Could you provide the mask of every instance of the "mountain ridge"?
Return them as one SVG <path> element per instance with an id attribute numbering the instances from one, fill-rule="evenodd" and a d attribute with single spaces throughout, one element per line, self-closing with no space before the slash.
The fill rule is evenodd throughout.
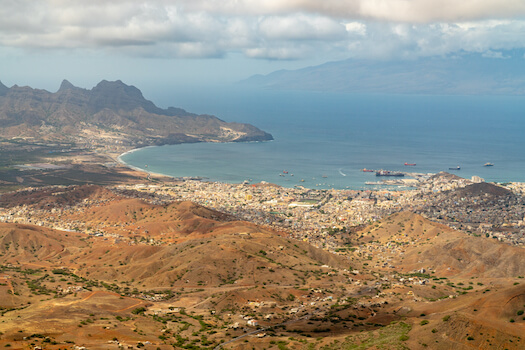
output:
<path id="1" fill-rule="evenodd" d="M 240 82 L 241 85 L 255 86 L 264 88 L 342 92 L 363 93 L 424 94 L 437 94 L 482 95 L 487 94 L 510 95 L 525 95 L 525 76 L 519 73 L 523 71 L 520 59 L 497 59 L 466 55 L 455 58 L 422 58 L 414 60 L 385 62 L 379 61 L 350 59 L 339 61 L 327 62 L 320 65 L 307 67 L 295 70 L 280 70 L 264 75 L 254 75 Z"/>
<path id="2" fill-rule="evenodd" d="M 18 137 L 33 138 L 39 141 L 65 141 L 80 144 L 121 144 L 136 147 L 152 145 L 173 144 L 187 142 L 223 142 L 264 141 L 274 139 L 271 135 L 249 124 L 228 123 L 212 115 L 198 115 L 173 106 L 167 109 L 158 108 L 152 101 L 146 99 L 138 88 L 126 84 L 119 80 L 115 81 L 103 80 L 90 90 L 76 87 L 67 80 L 63 80 L 58 91 L 54 93 L 29 87 L 20 87 L 16 85 L 9 88 L 0 83 L 0 136 L 7 138 Z"/>

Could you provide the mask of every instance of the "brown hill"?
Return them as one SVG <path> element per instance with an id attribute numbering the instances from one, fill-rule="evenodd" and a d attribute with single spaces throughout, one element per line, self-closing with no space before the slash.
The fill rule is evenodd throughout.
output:
<path id="1" fill-rule="evenodd" d="M 70 234 L 32 225 L 0 223 L 0 261 L 3 263 L 31 263 L 37 266 L 52 266 L 52 262 L 58 263 L 61 259 L 65 259 L 80 252 L 89 245 L 75 236 Z"/>
<path id="2" fill-rule="evenodd" d="M 432 306 L 426 304 L 414 305 L 411 314 L 415 320 L 415 324 L 410 334 L 410 339 L 407 345 L 411 348 L 418 349 L 426 347 L 439 350 L 458 349 L 523 349 L 525 345 L 522 336 L 525 331 L 525 325 L 519 310 L 524 310 L 525 302 L 525 286 L 521 285 L 479 295 L 465 296 L 461 298 L 443 300 Z"/>
<path id="3" fill-rule="evenodd" d="M 475 183 L 467 186 L 463 188 L 457 189 L 454 194 L 459 197 L 465 197 L 478 196 L 489 195 L 495 197 L 513 196 L 513 192 L 509 190 L 500 186 L 495 185 L 490 183 L 483 182 L 479 183 Z"/>
<path id="4" fill-rule="evenodd" d="M 27 347 L 42 344 L 31 335 L 42 333 L 54 341 L 57 349 L 74 339 L 75 345 L 98 349 L 117 349 L 119 345 L 107 342 L 115 338 L 128 342 L 148 341 L 146 349 L 188 348 L 198 343 L 209 348 L 240 336 L 224 348 L 270 348 L 278 342 L 286 342 L 289 348 L 311 348 L 338 349 L 360 344 L 361 348 L 429 348 L 442 349 L 497 348 L 520 349 L 523 345 L 525 293 L 523 281 L 523 250 L 485 237 L 474 237 L 430 221 L 419 215 L 405 212 L 392 215 L 348 236 L 351 245 L 336 255 L 270 230 L 189 202 L 153 204 L 137 198 L 124 198 L 95 187 L 62 188 L 75 194 L 72 206 L 60 210 L 62 201 L 51 202 L 56 210 L 35 209 L 34 214 L 42 214 L 52 222 L 78 225 L 79 232 L 59 231 L 32 225 L 0 224 L 0 312 L 5 322 L 0 322 L 0 346 Z M 247 319 L 256 318 L 261 326 L 272 326 L 259 337 L 249 335 Z M 46 200 L 35 191 L 24 194 L 35 198 L 38 209 Z M 47 194 L 52 197 L 68 196 L 59 191 Z"/>
<path id="5" fill-rule="evenodd" d="M 369 240 L 377 240 L 383 246 L 396 247 L 403 255 L 392 255 L 392 264 L 405 272 L 423 269 L 430 269 L 440 276 L 447 276 L 454 275 L 466 277 L 474 276 L 481 277 L 513 277 L 525 274 L 525 250 L 518 247 L 508 245 L 491 238 L 472 236 L 452 229 L 444 225 L 432 222 L 419 215 L 407 212 L 402 212 L 390 216 L 371 227 L 365 228 L 363 235 Z"/>
<path id="6" fill-rule="evenodd" d="M 213 116 L 191 114 L 179 108 L 160 109 L 143 97 L 141 92 L 133 86 L 129 86 L 119 81 L 111 82 L 103 81 L 90 90 L 75 87 L 65 80 L 56 93 L 25 87 L 14 86 L 10 88 L 0 88 L 0 134 L 5 137 L 32 137 L 38 139 L 75 142 L 80 140 L 110 144 L 117 142 L 137 146 L 168 144 L 186 142 L 215 141 L 256 141 L 271 140 L 272 136 L 249 124 L 227 123 Z"/>
<path id="7" fill-rule="evenodd" d="M 162 205 L 150 204 L 140 199 L 132 198 L 123 198 L 105 202 L 88 207 L 81 212 L 74 210 L 60 215 L 64 219 L 81 223 L 82 227 L 90 227 L 101 232 L 107 232 L 132 237 L 160 240 L 167 243 L 179 242 L 188 239 L 218 234 L 232 226 L 226 223 L 237 219 L 229 215 L 205 208 L 199 205 L 189 202 L 179 202 Z M 240 230 L 253 231 L 255 226 L 244 222 L 235 222 L 232 227 L 244 227 Z"/>
<path id="8" fill-rule="evenodd" d="M 113 199 L 118 198 L 112 192 L 100 186 L 92 185 L 83 185 L 85 186 L 51 187 L 18 191 L 2 194 L 0 196 L 0 207 L 9 208 L 20 206 L 29 206 L 36 209 L 48 209 L 67 206 L 73 206 L 78 204 L 85 200 L 98 201 Z"/>
<path id="9" fill-rule="evenodd" d="M 338 268 L 346 267 L 345 259 L 313 247 L 304 242 L 294 242 L 271 231 L 260 228 L 253 224 L 240 221 L 233 221 L 232 217 L 199 206 L 189 202 L 175 203 L 163 206 L 149 204 L 137 199 L 124 199 L 97 206 L 78 214 L 71 214 L 70 220 L 86 218 L 85 225 L 102 221 L 107 232 L 124 234 L 123 239 L 88 236 L 89 240 L 85 241 L 86 235 L 57 231 L 29 225 L 0 224 L 0 239 L 2 243 L 0 262 L 53 266 L 67 266 L 80 276 L 109 281 L 126 281 L 135 280 L 152 288 L 204 284 L 208 286 L 219 286 L 224 284 L 237 283 L 241 285 L 262 283 L 273 284 L 295 284 L 294 273 L 306 274 L 324 264 Z M 109 230 L 118 223 L 123 223 L 122 227 Z M 159 243 L 151 246 L 152 239 Z"/>
<path id="10" fill-rule="evenodd" d="M 390 301 L 396 314 L 412 321 L 413 325 L 407 345 L 412 349 L 428 348 L 439 349 L 503 348 L 521 349 L 524 343 L 520 338 L 525 329 L 522 313 L 525 306 L 525 286 L 522 281 L 525 274 L 525 249 L 508 245 L 490 238 L 470 236 L 441 224 L 432 222 L 419 215 L 407 212 L 401 212 L 390 216 L 360 231 L 360 247 L 353 253 L 367 258 L 367 263 L 377 272 L 394 278 L 393 288 L 384 292 L 402 296 L 396 301 Z"/>

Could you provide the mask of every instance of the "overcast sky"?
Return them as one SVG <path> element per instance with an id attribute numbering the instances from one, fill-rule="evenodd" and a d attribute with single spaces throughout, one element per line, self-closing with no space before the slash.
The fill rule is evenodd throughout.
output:
<path id="1" fill-rule="evenodd" d="M 347 58 L 390 60 L 436 56 L 454 58 L 471 52 L 492 59 L 506 59 L 512 55 L 525 60 L 525 0 L 149 0 L 0 0 L 0 81 L 7 85 L 26 85 L 56 91 L 62 79 L 66 78 L 78 86 L 90 88 L 102 79 L 119 80 L 139 86 L 157 83 L 174 85 L 233 82 L 258 73 L 265 74 L 278 69 L 291 69 Z"/>

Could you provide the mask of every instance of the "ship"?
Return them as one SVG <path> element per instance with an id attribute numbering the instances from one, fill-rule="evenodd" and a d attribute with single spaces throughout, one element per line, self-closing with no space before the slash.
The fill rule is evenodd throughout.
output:
<path id="1" fill-rule="evenodd" d="M 485 167 L 494 166 L 494 164 L 489 162 L 488 162 L 484 164 Z"/>
<path id="2" fill-rule="evenodd" d="M 409 163 L 405 162 L 404 165 L 407 166 L 416 166 L 416 163 Z"/>
<path id="3" fill-rule="evenodd" d="M 460 170 L 461 169 L 460 166 L 456 166 L 458 167 L 450 167 L 449 170 Z"/>
<path id="4" fill-rule="evenodd" d="M 380 171 L 376 171 L 376 176 L 388 176 L 401 177 L 405 176 L 405 174 L 401 172 L 392 171 L 386 170 L 378 170 Z"/>
<path id="5" fill-rule="evenodd" d="M 374 170 L 365 168 L 363 168 L 362 171 L 365 172 L 374 172 Z"/>
<path id="6" fill-rule="evenodd" d="M 283 169 L 283 174 L 288 174 L 288 171 L 284 170 Z"/>

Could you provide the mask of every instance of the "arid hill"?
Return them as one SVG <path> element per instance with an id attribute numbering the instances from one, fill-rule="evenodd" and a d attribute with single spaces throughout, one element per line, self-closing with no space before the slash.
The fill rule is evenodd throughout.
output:
<path id="1" fill-rule="evenodd" d="M 462 188 L 455 191 L 455 195 L 458 197 L 475 196 L 483 196 L 483 195 L 495 197 L 500 197 L 511 196 L 513 195 L 511 191 L 505 188 L 490 183 L 483 182 L 479 183 L 475 183 Z"/>
<path id="2" fill-rule="evenodd" d="M 0 83 L 0 136 L 7 138 L 17 137 L 27 138 L 37 141 L 69 142 L 87 144 L 121 144 L 131 146 L 139 146 L 169 144 L 185 142 L 219 142 L 260 141 L 271 140 L 272 136 L 249 124 L 227 123 L 213 116 L 193 114 L 179 108 L 160 109 L 150 101 L 145 99 L 138 88 L 124 84 L 120 81 L 110 82 L 104 80 L 90 90 L 79 88 L 64 80 L 56 93 L 25 87 L 14 86 L 9 88 Z"/>
<path id="3" fill-rule="evenodd" d="M 369 263 L 375 271 L 385 274 L 396 273 L 402 282 L 396 289 L 409 298 L 400 302 L 396 314 L 414 318 L 419 324 L 410 332 L 414 340 L 409 341 L 410 348 L 420 348 L 428 346 L 434 349 L 506 348 L 521 349 L 524 341 L 519 338 L 525 330 L 525 320 L 522 315 L 525 307 L 525 285 L 523 278 L 525 274 L 525 250 L 499 242 L 491 238 L 469 235 L 430 221 L 417 214 L 403 212 L 392 215 L 362 230 L 359 241 L 368 242 L 365 247 L 353 254 L 367 254 Z"/>
<path id="4" fill-rule="evenodd" d="M 34 223 L 72 228 L 67 231 L 16 223 L 0 223 L 0 315 L 0 347 L 8 345 L 13 349 L 40 346 L 49 349 L 71 349 L 82 346 L 92 349 L 116 349 L 130 346 L 147 349 L 214 348 L 222 342 L 225 349 L 268 349 L 277 346 L 301 349 L 348 349 L 358 345 L 364 349 L 420 349 L 523 348 L 525 326 L 524 251 L 491 238 L 468 235 L 409 212 L 394 214 L 352 233 L 345 233 L 345 248 L 334 254 L 270 229 L 188 202 L 157 202 L 152 198 L 132 198 L 140 192 L 115 193 L 105 188 L 93 186 L 72 186 L 10 193 L 0 197 L 3 204 L 18 203 L 7 208 L 13 212 L 26 208 L 34 214 Z"/>
<path id="5" fill-rule="evenodd" d="M 407 212 L 402 212 L 390 216 L 380 221 L 372 227 L 367 228 L 363 234 L 365 239 L 378 241 L 381 246 L 397 246 L 403 254 L 393 255 L 391 264 L 399 266 L 399 271 L 407 272 L 422 269 L 431 270 L 442 276 L 483 277 L 513 277 L 521 275 L 525 276 L 525 249 L 498 242 L 496 239 L 470 235 L 452 229 L 444 225 L 432 222 L 419 215 Z"/>
<path id="6" fill-rule="evenodd" d="M 103 187 L 94 185 L 86 185 L 82 186 L 60 187 L 48 187 L 37 189 L 25 190 L 12 192 L 0 195 L 0 207 L 9 208 L 20 206 L 29 206 L 35 209 L 51 209 L 60 207 L 76 205 L 87 199 L 94 201 L 113 199 L 117 198 L 117 196 Z"/>

